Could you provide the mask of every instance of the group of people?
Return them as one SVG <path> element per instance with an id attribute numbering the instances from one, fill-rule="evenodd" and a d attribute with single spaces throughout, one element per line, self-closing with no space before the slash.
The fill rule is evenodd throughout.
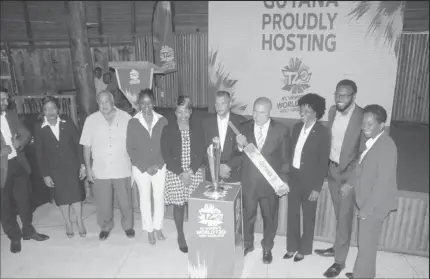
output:
<path id="1" fill-rule="evenodd" d="M 138 97 L 139 111 L 133 116 L 115 107 L 113 94 L 105 89 L 97 94 L 98 111 L 87 117 L 80 137 L 71 119 L 60 114 L 58 103 L 54 97 L 48 96 L 43 99 L 43 117 L 34 133 L 39 166 L 46 185 L 53 188 L 55 200 L 65 219 L 66 235 L 72 238 L 74 234 L 69 212 L 72 207 L 76 214 L 79 235 L 85 238 L 86 232 L 82 217 L 82 205 L 85 195 L 81 180 L 86 176 L 93 185 L 100 229 L 99 240 L 106 240 L 113 227 L 113 199 L 115 195 L 121 215 L 121 225 L 127 237 L 134 237 L 134 231 L 131 187 L 135 183 L 139 189 L 142 229 L 148 232 L 148 242 L 153 245 L 165 238 L 162 231 L 165 205 L 173 205 L 173 214 L 177 232 L 177 239 L 179 250 L 187 254 L 188 248 L 183 226 L 185 207 L 191 194 L 204 179 L 203 169 L 210 170 L 206 150 L 214 137 L 219 137 L 221 146 L 220 179 L 226 182 L 241 182 L 242 188 L 245 256 L 254 250 L 254 226 L 259 205 L 263 220 L 262 259 L 267 265 L 273 261 L 272 253 L 278 222 L 279 196 L 243 151 L 247 143 L 253 143 L 289 188 L 288 199 L 287 241 L 285 259 L 303 260 L 306 255 L 312 254 L 317 202 L 325 178 L 327 177 L 337 222 L 335 246 L 324 250 L 314 250 L 319 256 L 334 257 L 334 263 L 323 275 L 329 278 L 337 277 L 344 268 L 350 244 L 355 207 L 358 207 L 359 228 L 358 237 L 358 256 L 352 273 L 346 273 L 349 278 L 375 278 L 377 244 L 383 221 L 397 205 L 396 180 L 397 151 L 394 142 L 384 130 L 387 114 L 380 105 L 369 105 L 362 109 L 355 102 L 357 87 L 352 80 L 342 80 L 337 84 L 334 96 L 335 104 L 328 112 L 328 126 L 320 122 L 326 110 L 325 98 L 309 92 L 298 100 L 301 122 L 294 125 L 291 135 L 285 126 L 270 117 L 272 103 L 267 97 L 261 97 L 254 101 L 252 120 L 231 112 L 231 95 L 224 91 L 217 92 L 215 102 L 216 113 L 203 120 L 192 117 L 192 105 L 189 97 L 181 96 L 177 99 L 174 120 L 168 120 L 154 110 L 155 98 L 151 89 L 142 90 Z M 31 214 L 26 207 L 28 171 L 21 149 L 29 141 L 30 135 L 11 111 L 7 110 L 8 94 L 1 91 L 2 125 L 2 143 L 1 154 L 7 154 L 9 166 L 2 191 L 2 227 L 11 240 L 11 252 L 19 252 L 21 235 L 26 239 L 44 240 L 49 237 L 36 233 L 31 224 Z M 23 221 L 22 234 L 15 219 L 17 212 Z M 229 126 L 229 121 L 239 128 L 240 135 L 236 135 Z M 300 207 L 303 212 L 303 234 L 300 230 Z M 7 132 L 3 120 L 5 113 L 11 132 Z M 16 201 L 18 212 L 13 210 L 11 201 Z"/>

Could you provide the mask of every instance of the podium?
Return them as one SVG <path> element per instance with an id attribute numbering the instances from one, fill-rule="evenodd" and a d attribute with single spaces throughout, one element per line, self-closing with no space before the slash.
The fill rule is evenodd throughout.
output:
<path id="1" fill-rule="evenodd" d="M 189 278 L 240 278 L 242 273 L 244 261 L 243 240 L 242 201 L 241 184 L 223 184 L 224 190 L 218 197 L 214 197 L 207 189 L 209 182 L 203 182 L 196 189 L 189 199 L 188 240 L 188 268 Z"/>

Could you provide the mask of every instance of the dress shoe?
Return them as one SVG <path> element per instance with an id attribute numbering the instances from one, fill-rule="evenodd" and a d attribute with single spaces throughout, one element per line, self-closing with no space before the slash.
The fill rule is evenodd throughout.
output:
<path id="1" fill-rule="evenodd" d="M 331 248 L 325 249 L 318 249 L 314 250 L 315 253 L 320 256 L 327 257 L 334 257 L 335 251 L 334 253 L 334 249 L 332 246 Z"/>
<path id="2" fill-rule="evenodd" d="M 129 229 L 125 231 L 126 236 L 129 238 L 134 238 L 135 236 L 135 230 L 133 229 Z"/>
<path id="3" fill-rule="evenodd" d="M 109 231 L 101 231 L 99 235 L 99 240 L 103 241 L 107 239 L 110 233 Z"/>
<path id="4" fill-rule="evenodd" d="M 348 273 L 345 274 L 345 276 L 349 279 L 353 279 L 353 273 L 348 272 Z"/>
<path id="5" fill-rule="evenodd" d="M 328 278 L 333 278 L 337 277 L 344 268 L 344 266 L 336 263 L 334 263 L 323 275 Z"/>
<path id="6" fill-rule="evenodd" d="M 30 239 L 38 241 L 44 241 L 49 239 L 49 236 L 35 232 L 32 235 L 28 236 L 24 236 L 23 239 L 26 240 L 30 240 Z"/>
<path id="7" fill-rule="evenodd" d="M 244 256 L 245 256 L 249 253 L 253 251 L 254 251 L 254 247 L 253 246 L 251 247 L 246 247 L 244 250 Z"/>
<path id="8" fill-rule="evenodd" d="M 296 252 L 287 252 L 283 257 L 283 259 L 289 259 L 293 257 L 295 253 Z"/>
<path id="9" fill-rule="evenodd" d="M 295 257 L 294 258 L 294 262 L 298 262 L 303 260 L 304 259 L 304 255 L 297 253 Z"/>
<path id="10" fill-rule="evenodd" d="M 165 240 L 165 238 L 161 230 L 155 230 L 155 234 L 157 239 L 160 240 Z"/>
<path id="11" fill-rule="evenodd" d="M 180 245 L 179 250 L 184 253 L 188 253 L 188 246 L 185 246 L 181 247 Z"/>
<path id="12" fill-rule="evenodd" d="M 10 251 L 13 253 L 19 253 L 21 250 L 21 241 L 19 240 L 12 240 L 10 246 Z"/>
<path id="13" fill-rule="evenodd" d="M 155 233 L 153 232 L 148 232 L 148 241 L 150 245 L 155 245 L 156 243 Z"/>
<path id="14" fill-rule="evenodd" d="M 263 255 L 262 260 L 264 264 L 270 264 L 272 262 L 273 258 L 271 251 L 263 251 Z"/>

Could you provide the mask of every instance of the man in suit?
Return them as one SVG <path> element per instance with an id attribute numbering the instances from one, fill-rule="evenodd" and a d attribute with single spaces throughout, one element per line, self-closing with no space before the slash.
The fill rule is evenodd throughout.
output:
<path id="1" fill-rule="evenodd" d="M 203 120 L 203 126 L 205 138 L 205 151 L 210 144 L 211 144 L 214 137 L 219 137 L 222 151 L 221 155 L 220 176 L 221 179 L 226 182 L 235 182 L 240 181 L 240 159 L 236 151 L 236 147 L 235 134 L 229 126 L 228 124 L 230 120 L 237 128 L 242 123 L 246 121 L 245 117 L 230 112 L 231 106 L 231 98 L 230 93 L 223 91 L 218 91 L 216 95 L 215 105 L 216 113 Z M 206 153 L 205 162 L 207 172 L 206 179 L 211 181 L 209 162 Z"/>
<path id="2" fill-rule="evenodd" d="M 354 81 L 348 80 L 342 80 L 336 85 L 335 100 L 335 105 L 329 110 L 329 129 L 331 132 L 331 147 L 329 161 L 328 182 L 337 222 L 334 247 L 327 249 L 319 249 L 315 250 L 316 254 L 327 257 L 335 257 L 334 263 L 323 275 L 329 278 L 337 277 L 344 268 L 346 259 L 349 251 L 352 230 L 354 207 L 354 198 L 353 191 L 347 192 L 349 186 L 346 183 L 356 165 L 358 156 L 360 150 L 360 146 L 364 145 L 364 137 L 361 132 L 361 124 L 363 113 L 361 108 L 355 104 L 355 100 L 357 92 L 357 87 Z"/>
<path id="3" fill-rule="evenodd" d="M 1 135 L 5 144 L 1 146 L 1 155 L 7 154 L 7 166 L 1 166 L 6 169 L 6 177 L 4 185 L 1 190 L 1 213 L 2 225 L 4 232 L 11 241 L 10 250 L 13 254 L 21 251 L 21 238 L 28 240 L 32 239 L 38 241 L 43 241 L 48 239 L 49 237 L 45 235 L 37 233 L 32 225 L 33 211 L 31 200 L 31 184 L 29 176 L 31 168 L 25 156 L 23 149 L 30 141 L 31 136 L 28 130 L 21 124 L 15 111 L 9 109 L 9 96 L 6 90 L 0 90 L 1 128 Z M 17 213 L 19 214 L 22 224 L 22 231 L 17 221 Z"/>
<path id="4" fill-rule="evenodd" d="M 366 148 L 361 154 L 356 169 L 348 179 L 348 183 L 354 189 L 356 204 L 358 208 L 359 227 L 358 234 L 358 253 L 354 267 L 353 272 L 345 274 L 349 278 L 375 278 L 376 274 L 376 265 L 377 247 L 384 220 L 388 215 L 390 211 L 397 209 L 397 149 L 395 143 L 384 129 L 385 123 L 387 119 L 387 114 L 384 108 L 378 105 L 369 105 L 364 108 L 364 114 L 362 124 L 362 129 L 365 136 L 368 140 L 366 142 Z"/>
<path id="5" fill-rule="evenodd" d="M 243 213 L 245 255 L 254 250 L 254 226 L 257 215 L 257 207 L 259 204 L 263 220 L 264 227 L 263 238 L 261 242 L 263 250 L 263 263 L 270 264 L 273 258 L 271 251 L 273 247 L 278 223 L 278 216 L 279 198 L 272 187 L 249 158 L 243 155 L 243 166 L 241 180 L 243 191 L 242 195 L 243 199 L 244 215 Z M 254 143 L 266 160 L 285 183 L 288 170 L 289 154 L 288 155 L 289 140 L 288 131 L 284 125 L 275 121 L 270 118 L 270 113 L 272 106 L 271 101 L 265 97 L 260 97 L 254 102 L 253 113 L 253 119 L 245 122 L 239 128 L 241 134 L 235 137 L 238 144 L 238 149 L 241 150 L 250 142 Z"/>

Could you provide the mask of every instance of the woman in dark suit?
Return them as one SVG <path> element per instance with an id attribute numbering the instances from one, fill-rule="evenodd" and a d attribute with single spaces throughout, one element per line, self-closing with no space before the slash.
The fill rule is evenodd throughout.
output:
<path id="1" fill-rule="evenodd" d="M 301 122 L 297 123 L 293 128 L 291 146 L 292 162 L 289 175 L 290 191 L 288 195 L 287 247 L 287 252 L 284 256 L 284 260 L 291 258 L 295 255 L 294 261 L 301 261 L 305 255 L 310 255 L 312 251 L 317 203 L 318 197 L 328 170 L 328 162 L 330 150 L 330 137 L 328 129 L 319 121 L 324 114 L 326 108 L 325 103 L 325 99 L 317 94 L 310 93 L 301 97 L 298 102 L 300 110 Z M 303 215 L 303 235 L 300 235 L 300 207 L 302 207 Z"/>
<path id="2" fill-rule="evenodd" d="M 203 175 L 200 168 L 203 163 L 204 154 L 203 135 L 201 124 L 197 119 L 190 119 L 192 112 L 191 98 L 179 95 L 175 112 L 176 117 L 176 121 L 170 121 L 163 129 L 161 137 L 161 149 L 163 158 L 166 163 L 165 204 L 169 205 L 173 204 L 174 221 L 177 229 L 179 249 L 184 253 L 188 253 L 188 248 L 183 230 L 185 202 L 186 204 L 191 194 L 203 180 Z"/>
<path id="3" fill-rule="evenodd" d="M 47 96 L 42 99 L 43 113 L 43 118 L 42 123 L 36 124 L 35 131 L 35 138 L 36 154 L 40 171 L 45 183 L 48 187 L 53 188 L 55 203 L 59 206 L 65 221 L 66 231 L 66 235 L 70 238 L 74 236 L 72 223 L 70 219 L 70 206 L 73 208 L 77 217 L 77 224 L 80 236 L 85 238 L 86 232 L 82 218 L 82 202 L 85 197 L 85 192 L 83 184 L 80 180 L 85 179 L 85 167 L 82 153 L 82 149 L 79 143 L 79 136 L 78 131 L 72 120 L 66 116 L 60 116 L 59 111 L 59 104 L 56 98 L 51 96 Z"/>

